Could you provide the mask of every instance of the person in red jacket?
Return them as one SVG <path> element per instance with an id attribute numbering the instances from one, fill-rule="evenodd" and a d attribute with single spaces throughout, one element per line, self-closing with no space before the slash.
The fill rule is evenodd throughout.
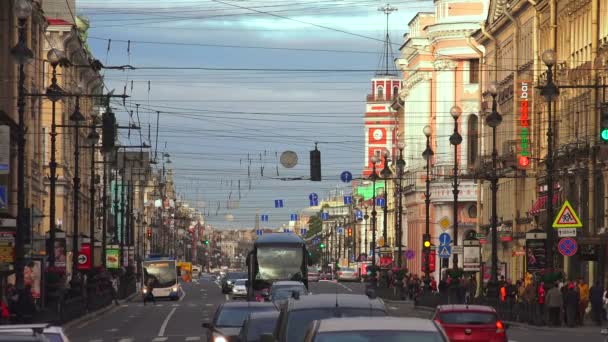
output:
<path id="1" fill-rule="evenodd" d="M 10 324 L 10 313 L 8 307 L 5 303 L 4 301 L 0 301 L 1 316 L 0 317 L 0 324 Z"/>
<path id="2" fill-rule="evenodd" d="M 539 306 L 541 323 L 542 322 L 544 322 L 545 312 L 545 293 L 544 282 L 540 282 L 538 289 L 537 298 Z"/>

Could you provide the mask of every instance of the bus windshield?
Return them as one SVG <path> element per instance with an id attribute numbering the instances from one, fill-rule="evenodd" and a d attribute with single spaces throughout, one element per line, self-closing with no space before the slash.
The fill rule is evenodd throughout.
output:
<path id="1" fill-rule="evenodd" d="M 174 286 L 177 282 L 177 272 L 175 264 L 175 261 L 169 260 L 165 260 L 161 261 L 148 261 L 143 263 L 144 275 L 144 284 L 151 286 L 154 288 L 162 288 Z"/>
<path id="2" fill-rule="evenodd" d="M 302 280 L 303 278 L 302 270 L 303 256 L 303 251 L 301 247 L 281 247 L 261 246 L 257 248 L 257 261 L 259 269 L 256 279 L 268 281 L 269 280 Z"/>

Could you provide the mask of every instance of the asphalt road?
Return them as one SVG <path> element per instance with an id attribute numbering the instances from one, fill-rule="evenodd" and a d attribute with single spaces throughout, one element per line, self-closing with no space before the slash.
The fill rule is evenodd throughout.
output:
<path id="1" fill-rule="evenodd" d="M 214 282 L 203 280 L 183 285 L 184 294 L 179 301 L 159 300 L 156 305 L 144 305 L 139 298 L 131 302 L 118 306 L 99 317 L 71 328 L 67 333 L 72 342 L 103 342 L 112 341 L 125 342 L 152 341 L 156 342 L 169 341 L 204 341 L 206 332 L 200 323 L 210 321 L 218 304 L 232 299 L 222 293 L 218 285 Z M 513 326 L 508 329 L 509 342 L 580 342 L 583 337 L 585 342 L 605 342 L 597 327 L 570 328 L 553 328 L 521 326 Z M 324 293 L 341 293 L 364 294 L 364 285 L 360 283 L 338 283 L 322 281 L 310 284 L 310 289 L 313 294 Z M 415 309 L 411 302 L 386 302 L 390 315 L 405 317 L 417 317 L 428 318 L 431 312 Z"/>

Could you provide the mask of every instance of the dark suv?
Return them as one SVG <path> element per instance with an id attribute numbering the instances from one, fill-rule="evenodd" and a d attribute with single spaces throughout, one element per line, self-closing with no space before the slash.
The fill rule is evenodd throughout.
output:
<path id="1" fill-rule="evenodd" d="M 381 299 L 370 297 L 363 295 L 339 294 L 318 294 L 292 298 L 282 305 L 274 334 L 269 334 L 263 335 L 261 341 L 266 342 L 274 341 L 283 342 L 300 342 L 304 340 L 307 329 L 310 323 L 316 320 L 320 320 L 325 318 L 344 317 L 353 317 L 388 316 L 384 303 Z"/>
<path id="2" fill-rule="evenodd" d="M 246 272 L 231 272 L 226 274 L 226 275 L 222 280 L 221 285 L 222 289 L 222 293 L 226 294 L 231 293 L 233 287 L 237 279 L 247 279 L 248 275 Z"/>

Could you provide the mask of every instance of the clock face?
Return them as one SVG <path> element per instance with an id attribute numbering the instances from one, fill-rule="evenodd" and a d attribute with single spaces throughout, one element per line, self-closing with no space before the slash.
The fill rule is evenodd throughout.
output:
<path id="1" fill-rule="evenodd" d="M 381 140 L 383 137 L 383 131 L 380 129 L 375 129 L 373 132 L 373 136 L 374 140 Z"/>

